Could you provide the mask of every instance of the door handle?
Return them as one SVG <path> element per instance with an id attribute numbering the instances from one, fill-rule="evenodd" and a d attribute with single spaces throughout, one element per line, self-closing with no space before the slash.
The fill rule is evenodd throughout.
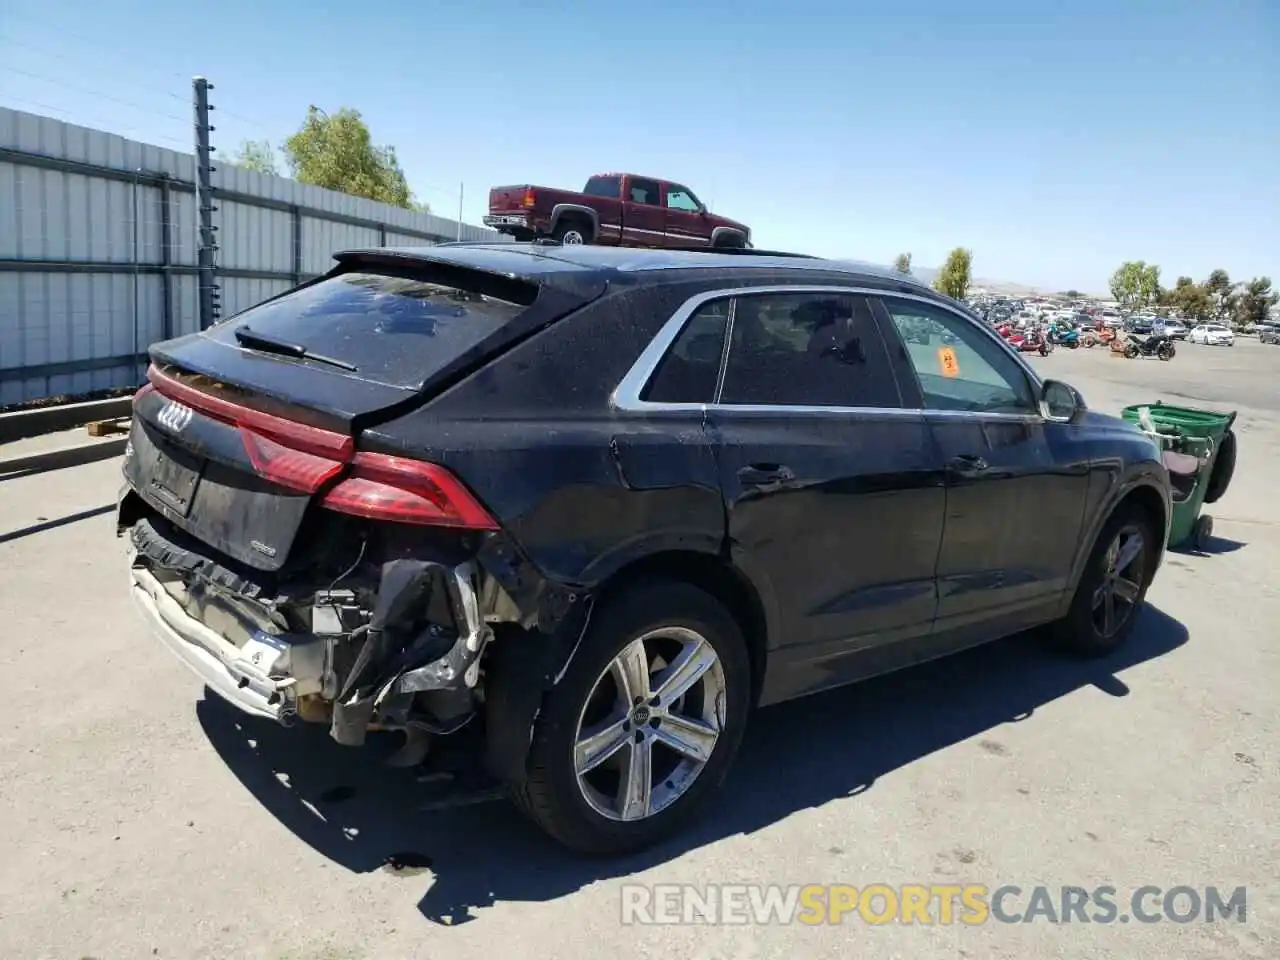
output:
<path id="1" fill-rule="evenodd" d="M 989 470 L 989 464 L 982 456 L 974 454 L 964 454 L 953 457 L 948 464 L 949 471 L 959 475 L 971 477 L 984 473 Z"/>
<path id="2" fill-rule="evenodd" d="M 752 464 L 741 468 L 737 472 L 738 479 L 745 485 L 752 486 L 766 486 L 790 481 L 795 478 L 794 473 L 787 467 L 777 464 Z"/>

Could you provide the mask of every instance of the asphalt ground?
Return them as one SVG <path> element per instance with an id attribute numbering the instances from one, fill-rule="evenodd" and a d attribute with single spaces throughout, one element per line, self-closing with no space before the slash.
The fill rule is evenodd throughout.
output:
<path id="1" fill-rule="evenodd" d="M 562 852 L 502 801 L 443 811 L 424 809 L 437 788 L 308 731 L 267 727 L 204 697 L 200 683 L 148 636 L 126 594 L 123 544 L 114 537 L 112 514 L 119 461 L 0 479 L 0 695 L 6 721 L 0 734 L 0 956 L 8 958 L 302 958 L 679 957 L 691 960 L 863 956 L 911 958 L 1272 958 L 1280 956 L 1280 605 L 1280 509 L 1274 478 L 1280 463 L 1280 349 L 1242 340 L 1233 349 L 1185 346 L 1173 362 L 1114 360 L 1101 350 L 1057 351 L 1032 363 L 1080 388 L 1097 410 L 1157 399 L 1238 411 L 1239 469 L 1229 494 L 1214 509 L 1217 537 L 1207 551 L 1169 556 L 1129 645 L 1102 663 L 1066 662 L 1025 635 L 886 678 L 760 712 L 718 806 L 685 834 L 656 851 L 617 862 L 582 861 Z M 624 924 L 623 903 L 667 903 L 659 884 L 838 885 L 837 898 L 874 884 L 1019 886 L 1003 914 L 1026 914 L 1035 887 L 1116 887 L 1116 922 L 1052 922 L 1042 911 L 1029 922 L 869 923 L 856 908 L 837 922 Z M 1136 890 L 1181 887 L 1247 892 L 1246 919 L 1142 922 L 1129 907 Z M 398 871 L 386 863 L 394 853 L 414 865 Z M 1159 918 L 1162 892 L 1144 902 Z"/>

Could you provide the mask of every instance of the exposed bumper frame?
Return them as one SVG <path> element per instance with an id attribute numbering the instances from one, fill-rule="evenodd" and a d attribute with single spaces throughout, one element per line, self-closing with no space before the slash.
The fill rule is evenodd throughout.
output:
<path id="1" fill-rule="evenodd" d="M 146 566 L 132 566 L 131 571 L 131 594 L 155 636 L 214 692 L 246 713 L 288 724 L 297 711 L 293 688 L 297 680 L 293 677 L 273 678 L 259 664 L 271 664 L 280 650 L 271 637 L 259 633 L 243 647 L 239 647 L 189 613 L 169 594 L 161 580 Z M 406 707 L 416 692 L 453 691 L 468 699 L 478 680 L 478 662 L 493 634 L 481 614 L 474 584 L 475 567 L 470 561 L 447 570 L 445 581 L 451 608 L 456 614 L 457 638 L 449 649 L 433 661 L 384 677 L 368 699 L 369 708 L 382 707 L 386 701 L 402 698 Z"/>
<path id="2" fill-rule="evenodd" d="M 247 713 L 279 722 L 286 722 L 293 714 L 293 699 L 285 693 L 293 680 L 274 680 L 255 668 L 251 660 L 243 657 L 243 651 L 191 616 L 168 594 L 160 580 L 145 567 L 132 567 L 131 572 L 131 594 L 155 636 L 180 660 L 215 693 Z"/>

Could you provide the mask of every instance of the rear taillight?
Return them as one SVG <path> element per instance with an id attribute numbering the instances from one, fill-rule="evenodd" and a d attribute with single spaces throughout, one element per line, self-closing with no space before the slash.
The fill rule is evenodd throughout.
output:
<path id="1" fill-rule="evenodd" d="M 521 205 L 527 209 L 532 209 L 536 204 L 536 191 L 530 187 L 524 190 Z"/>
<path id="2" fill-rule="evenodd" d="M 150 382 L 146 382 L 137 390 L 132 399 L 132 406 L 135 410 L 141 400 L 155 389 L 154 385 Z"/>
<path id="3" fill-rule="evenodd" d="M 366 518 L 413 524 L 481 530 L 496 530 L 499 526 L 492 516 L 450 472 L 440 466 L 410 459 L 375 453 L 356 453 L 349 476 L 337 484 L 323 499 L 323 506 L 336 511 Z"/>
<path id="4" fill-rule="evenodd" d="M 237 428 L 254 471 L 261 477 L 293 491 L 314 494 L 340 475 L 349 463 L 351 472 L 325 495 L 322 502 L 326 508 L 351 515 L 394 522 L 477 530 L 498 530 L 498 523 L 455 476 L 439 465 L 377 453 L 355 452 L 353 438 L 327 429 L 310 426 L 242 406 L 185 384 L 152 367 L 148 374 L 149 383 L 138 392 L 135 402 L 151 390 Z"/>
<path id="5" fill-rule="evenodd" d="M 301 493 L 315 493 L 328 481 L 340 474 L 344 463 L 285 446 L 266 436 L 241 427 L 239 432 L 250 460 L 256 472 L 263 477 L 281 486 Z"/>

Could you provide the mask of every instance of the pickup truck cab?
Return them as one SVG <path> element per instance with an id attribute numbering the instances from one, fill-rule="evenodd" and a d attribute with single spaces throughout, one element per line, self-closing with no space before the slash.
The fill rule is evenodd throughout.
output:
<path id="1" fill-rule="evenodd" d="M 523 241 L 546 236 L 565 244 L 592 244 L 660 248 L 697 246 L 718 247 L 750 247 L 750 229 L 741 223 L 712 214 L 688 187 L 670 181 L 624 173 L 608 173 L 592 176 L 580 192 L 533 185 L 501 186 L 490 190 L 488 215 L 484 217 L 485 225 Z"/>

